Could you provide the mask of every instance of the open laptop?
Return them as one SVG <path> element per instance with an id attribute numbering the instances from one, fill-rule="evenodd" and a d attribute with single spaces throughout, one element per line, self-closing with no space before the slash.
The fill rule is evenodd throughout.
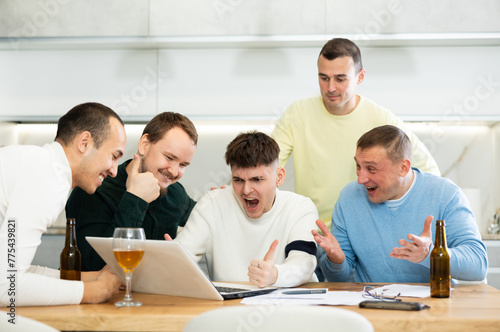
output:
<path id="1" fill-rule="evenodd" d="M 196 298 L 214 300 L 235 299 L 269 293 L 277 289 L 273 287 L 261 288 L 256 286 L 221 282 L 212 282 L 187 250 L 179 243 L 174 241 L 152 240 L 144 240 L 144 255 L 141 262 L 134 271 L 132 282 L 132 291 L 139 292 Z M 125 283 L 125 274 L 113 255 L 112 238 L 86 237 L 86 239 L 101 257 Z"/>

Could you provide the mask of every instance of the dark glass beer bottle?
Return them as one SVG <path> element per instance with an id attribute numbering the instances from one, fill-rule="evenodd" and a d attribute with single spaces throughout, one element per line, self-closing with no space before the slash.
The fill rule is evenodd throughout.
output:
<path id="1" fill-rule="evenodd" d="M 81 280 L 81 254 L 77 247 L 76 232 L 76 222 L 74 218 L 67 218 L 66 230 L 65 247 L 61 253 L 60 260 L 60 278 L 68 280 Z"/>
<path id="2" fill-rule="evenodd" d="M 445 229 L 445 220 L 436 220 L 436 232 L 434 246 L 433 250 L 431 251 L 430 262 L 430 287 L 431 297 L 444 298 L 449 298 L 451 286 L 450 263 L 450 256 L 447 247 Z"/>

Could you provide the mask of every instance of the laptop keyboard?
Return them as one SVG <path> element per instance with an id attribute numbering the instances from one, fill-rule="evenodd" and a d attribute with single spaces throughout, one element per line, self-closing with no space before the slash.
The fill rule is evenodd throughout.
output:
<path id="1" fill-rule="evenodd" d="M 244 289 L 231 287 L 217 286 L 215 286 L 218 291 L 222 293 L 230 293 L 237 292 L 248 291 L 248 289 Z"/>

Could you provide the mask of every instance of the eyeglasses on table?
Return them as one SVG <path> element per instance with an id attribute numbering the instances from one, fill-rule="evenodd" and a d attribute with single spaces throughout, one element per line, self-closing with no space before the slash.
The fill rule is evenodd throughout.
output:
<path id="1" fill-rule="evenodd" d="M 397 298 L 400 296 L 400 293 L 394 296 L 395 295 L 388 296 L 381 292 L 375 291 L 376 287 L 372 286 L 364 286 L 362 295 L 364 298 L 377 300 L 389 302 L 399 302 L 402 300 Z"/>

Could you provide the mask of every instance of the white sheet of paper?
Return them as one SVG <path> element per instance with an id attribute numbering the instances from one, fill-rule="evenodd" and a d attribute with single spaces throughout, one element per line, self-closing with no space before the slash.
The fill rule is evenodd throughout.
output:
<path id="1" fill-rule="evenodd" d="M 311 294 L 289 295 L 282 294 L 283 291 L 291 290 L 292 289 L 281 289 L 268 294 L 244 298 L 241 302 L 242 304 L 257 305 L 356 305 L 367 299 L 362 296 L 362 292 L 336 291 L 328 291 L 327 293 L 319 294 Z M 295 288 L 293 290 L 310 290 L 307 288 Z"/>
<path id="2" fill-rule="evenodd" d="M 389 284 L 391 285 L 382 286 L 374 289 L 377 293 L 381 293 L 387 296 L 395 296 L 399 293 L 401 297 L 412 297 L 421 298 L 430 297 L 430 287 L 428 286 L 411 285 L 401 284 Z"/>

